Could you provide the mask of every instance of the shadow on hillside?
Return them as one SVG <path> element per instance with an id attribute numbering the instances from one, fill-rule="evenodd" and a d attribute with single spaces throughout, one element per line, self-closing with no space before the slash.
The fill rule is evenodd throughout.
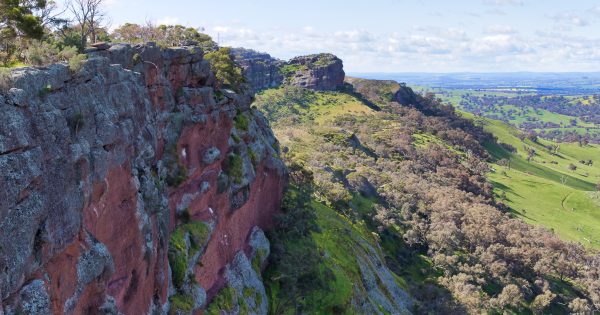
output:
<path id="1" fill-rule="evenodd" d="M 348 94 L 358 99 L 370 108 L 376 111 L 380 111 L 383 109 L 371 101 L 366 97 L 362 94 L 354 90 L 354 88 L 351 84 L 347 83 L 344 83 L 343 87 L 339 90 L 340 92 Z"/>

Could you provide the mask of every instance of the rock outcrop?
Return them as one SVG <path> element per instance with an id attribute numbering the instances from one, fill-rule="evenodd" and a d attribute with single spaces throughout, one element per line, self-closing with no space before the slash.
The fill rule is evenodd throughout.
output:
<path id="1" fill-rule="evenodd" d="M 254 92 L 283 85 L 295 86 L 320 91 L 334 91 L 343 87 L 344 83 L 345 74 L 342 60 L 331 54 L 317 54 L 313 55 L 296 57 L 287 62 L 276 59 L 267 54 L 241 48 L 233 49 L 237 63 L 244 69 L 244 75 L 249 83 L 251 88 Z"/>
<path id="2" fill-rule="evenodd" d="M 319 91 L 336 90 L 342 87 L 344 83 L 345 74 L 343 68 L 343 64 L 342 60 L 331 54 L 317 54 L 315 55 L 303 56 L 294 58 L 289 61 L 287 65 L 282 68 L 285 78 L 287 84 L 294 86 L 302 87 Z"/>
<path id="3" fill-rule="evenodd" d="M 238 64 L 243 68 L 243 73 L 251 90 L 255 92 L 265 89 L 278 87 L 282 84 L 284 78 L 281 69 L 285 64 L 285 62 L 272 57 L 269 54 L 257 52 L 256 51 L 242 48 L 235 48 L 232 51 Z"/>
<path id="4" fill-rule="evenodd" d="M 200 49 L 193 47 L 163 49 L 150 44 L 142 46 L 114 45 L 107 49 L 94 51 L 80 69 L 71 69 L 61 64 L 39 69 L 27 68 L 12 71 L 13 88 L 0 95 L 0 308 L 0 314 L 127 314 L 196 313 L 234 278 L 261 293 L 247 264 L 266 250 L 259 231 L 272 225 L 272 215 L 279 209 L 285 176 L 283 164 L 278 157 L 278 144 L 263 116 L 249 107 L 251 96 L 218 89 L 209 65 Z M 264 304 L 254 303 L 253 308 L 264 310 Z"/>

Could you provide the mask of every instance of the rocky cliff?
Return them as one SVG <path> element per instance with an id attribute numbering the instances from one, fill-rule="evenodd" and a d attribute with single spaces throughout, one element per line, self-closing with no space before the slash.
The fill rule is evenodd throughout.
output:
<path id="1" fill-rule="evenodd" d="M 336 90 L 343 86 L 345 74 L 343 70 L 343 64 L 342 60 L 331 54 L 314 54 L 316 55 L 302 56 L 291 59 L 288 63 L 282 70 L 286 78 L 287 84 L 302 87 L 319 91 Z"/>
<path id="2" fill-rule="evenodd" d="M 241 48 L 237 48 L 232 51 L 238 64 L 243 68 L 244 75 L 251 90 L 255 92 L 265 89 L 277 87 L 283 83 L 284 76 L 281 72 L 281 68 L 285 65 L 284 61 L 271 57 L 269 54 L 257 52 L 253 50 Z"/>
<path id="3" fill-rule="evenodd" d="M 334 91 L 343 87 L 345 75 L 342 60 L 331 54 L 319 54 L 296 57 L 287 62 L 276 59 L 267 54 L 241 48 L 236 48 L 234 52 L 236 60 L 244 70 L 244 75 L 249 83 L 252 90 L 256 92 L 265 89 L 277 87 L 281 85 L 287 85 L 300 87 L 320 91 Z"/>
<path id="4" fill-rule="evenodd" d="M 25 68 L 11 72 L 12 89 L 0 95 L 0 240 L 0 314 L 143 314 L 158 313 L 185 314 L 197 312 L 225 286 L 240 297 L 250 286 L 258 297 L 247 306 L 260 313 L 266 310 L 266 299 L 257 274 L 268 253 L 268 243 L 261 230 L 270 226 L 272 215 L 279 209 L 284 181 L 284 167 L 278 156 L 278 144 L 263 116 L 249 107 L 251 97 L 216 88 L 214 76 L 200 49 L 192 47 L 162 49 L 150 44 L 143 46 L 118 45 L 92 53 L 80 69 L 71 70 L 64 64 L 41 69 Z"/>

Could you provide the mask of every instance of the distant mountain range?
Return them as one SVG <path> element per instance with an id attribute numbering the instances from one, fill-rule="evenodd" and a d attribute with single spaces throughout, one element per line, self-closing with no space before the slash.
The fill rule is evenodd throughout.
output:
<path id="1" fill-rule="evenodd" d="M 385 79 L 408 83 L 410 85 L 414 85 L 432 87 L 440 87 L 456 89 L 485 89 L 508 88 L 521 88 L 535 90 L 540 93 L 563 94 L 579 94 L 600 93 L 600 72 L 578 73 L 548 73 L 526 72 L 515 72 L 513 73 L 349 73 L 350 76 L 368 79 Z"/>

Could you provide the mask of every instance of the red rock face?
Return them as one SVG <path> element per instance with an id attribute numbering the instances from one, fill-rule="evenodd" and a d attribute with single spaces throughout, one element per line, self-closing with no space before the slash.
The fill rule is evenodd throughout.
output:
<path id="1" fill-rule="evenodd" d="M 80 101 L 94 104 L 84 111 L 81 125 L 67 122 L 72 134 L 62 133 L 54 137 L 65 137 L 64 152 L 54 149 L 42 139 L 35 139 L 35 133 L 44 127 L 31 123 L 30 137 L 46 152 L 46 161 L 65 161 L 59 171 L 72 174 L 63 186 L 49 185 L 53 173 L 49 162 L 35 162 L 42 175 L 32 172 L 29 188 L 14 198 L 25 204 L 31 198 L 51 192 L 73 201 L 68 203 L 74 214 L 67 219 L 48 220 L 62 212 L 52 204 L 38 206 L 42 215 L 31 219 L 31 241 L 21 240 L 32 252 L 10 273 L 13 280 L 4 282 L 4 274 L 0 274 L 1 311 L 28 311 L 20 290 L 35 279 L 43 280 L 48 297 L 48 311 L 58 314 L 100 314 L 102 309 L 117 310 L 125 314 L 147 314 L 164 306 L 168 301 L 168 289 L 171 284 L 168 251 L 170 233 L 180 224 L 182 208 L 194 220 L 213 224 L 214 228 L 194 273 L 196 280 L 208 293 L 209 300 L 224 284 L 222 271 L 238 251 L 247 249 L 249 234 L 253 227 L 268 228 L 280 206 L 285 179 L 283 168 L 274 149 L 276 141 L 262 119 L 250 110 L 248 97 L 227 94 L 223 100 L 214 101 L 214 79 L 200 52 L 185 49 L 161 50 L 155 47 L 115 47 L 97 53 L 112 61 L 91 58 L 88 63 L 90 80 L 72 78 L 73 83 L 47 98 L 59 101 L 67 91 L 87 91 L 93 101 Z M 231 153 L 243 159 L 243 176 L 238 183 L 219 184 L 219 176 Z M 107 66 L 115 60 L 131 60 L 136 52 L 145 62 L 131 67 L 142 75 L 137 80 L 131 72 Z M 250 130 L 237 130 L 232 119 L 239 114 L 249 117 Z M 202 161 L 207 149 L 217 148 L 220 153 L 209 165 Z M 8 217 L 16 203 L 1 210 L 1 226 L 11 223 Z M 181 180 L 167 186 L 167 177 L 179 167 Z M 117 113 L 107 125 L 95 125 L 112 112 Z M 232 199 L 244 195 L 241 205 L 233 206 Z M 32 80 L 49 76 L 41 72 L 32 74 Z M 0 241 L 7 242 L 11 234 L 0 234 Z M 32 92 L 32 102 L 42 102 L 37 94 Z M 57 231 L 75 231 L 57 238 Z M 84 152 L 79 158 L 72 158 L 79 150 Z M 252 167 L 249 151 L 256 160 Z"/>

